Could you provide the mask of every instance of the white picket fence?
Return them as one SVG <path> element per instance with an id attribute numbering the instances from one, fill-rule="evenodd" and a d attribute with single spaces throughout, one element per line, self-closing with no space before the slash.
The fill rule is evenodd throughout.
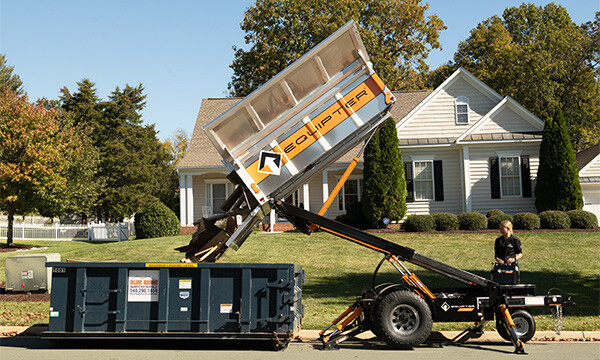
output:
<path id="1" fill-rule="evenodd" d="M 56 224 L 52 225 L 34 224 L 27 224 L 21 223 L 13 225 L 13 240 L 46 240 L 69 241 L 73 240 L 92 241 L 127 241 L 133 230 L 133 225 L 129 223 L 111 224 L 91 224 L 82 226 L 78 225 L 62 225 Z M 7 239 L 8 224 L 4 223 L 0 223 L 0 239 Z"/>

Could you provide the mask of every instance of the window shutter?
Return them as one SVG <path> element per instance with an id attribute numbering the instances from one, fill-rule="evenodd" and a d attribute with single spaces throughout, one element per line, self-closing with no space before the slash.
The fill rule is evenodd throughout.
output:
<path id="1" fill-rule="evenodd" d="M 521 169 L 522 197 L 532 197 L 532 190 L 530 173 L 529 156 L 524 154 L 521 158 Z"/>
<path id="2" fill-rule="evenodd" d="M 404 168 L 406 183 L 407 194 L 406 201 L 409 202 L 414 202 L 414 194 L 413 177 L 412 166 L 412 162 L 404 162 Z"/>
<path id="3" fill-rule="evenodd" d="M 442 161 L 440 160 L 435 160 L 433 161 L 434 181 L 435 201 L 443 201 L 444 199 L 443 181 L 442 166 Z"/>
<path id="4" fill-rule="evenodd" d="M 500 187 L 500 177 L 498 161 L 499 161 L 498 157 L 490 157 L 489 160 L 491 187 L 491 198 L 494 199 L 501 198 Z"/>

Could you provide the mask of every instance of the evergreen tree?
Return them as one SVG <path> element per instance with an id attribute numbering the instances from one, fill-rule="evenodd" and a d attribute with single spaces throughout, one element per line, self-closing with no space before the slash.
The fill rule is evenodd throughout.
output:
<path id="1" fill-rule="evenodd" d="M 405 215 L 407 210 L 406 201 L 406 184 L 401 153 L 398 146 L 397 130 L 393 120 L 389 119 L 372 138 L 364 153 L 363 188 L 362 198 L 363 212 L 368 221 L 374 224 L 380 224 L 384 217 L 398 221 Z"/>
<path id="2" fill-rule="evenodd" d="M 545 123 L 543 139 L 540 148 L 540 162 L 537 174 L 537 181 L 535 191 L 537 212 L 549 210 L 558 210 L 565 211 L 583 208 L 583 199 L 579 181 L 578 172 L 575 156 L 566 124 L 562 112 L 558 109 L 553 120 L 549 119 Z"/>
<path id="3" fill-rule="evenodd" d="M 102 101 L 97 95 L 94 83 L 84 78 L 78 85 L 78 90 L 72 94 L 67 88 L 62 88 L 61 107 L 74 126 L 80 127 L 89 134 L 90 140 L 100 156 L 96 180 L 101 186 L 98 199 L 90 210 L 100 219 L 114 221 L 129 216 L 142 209 L 157 198 L 174 210 L 178 210 L 177 194 L 178 180 L 174 168 L 170 163 L 171 157 L 164 145 L 158 140 L 154 125 L 143 125 L 141 112 L 145 106 L 145 96 L 142 84 L 135 87 L 127 85 L 122 89 L 118 87 L 112 93 L 107 101 Z"/>
<path id="4" fill-rule="evenodd" d="M 14 66 L 7 66 L 4 54 L 0 54 L 0 91 L 3 91 L 5 88 L 17 95 L 24 95 L 23 84 L 20 78 L 17 74 L 13 74 Z"/>

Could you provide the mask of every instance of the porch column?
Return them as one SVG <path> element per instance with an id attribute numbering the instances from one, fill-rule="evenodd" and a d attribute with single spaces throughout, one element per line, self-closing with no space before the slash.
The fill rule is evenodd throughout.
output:
<path id="1" fill-rule="evenodd" d="M 187 217 L 187 225 L 192 226 L 195 220 L 194 215 L 194 210 L 193 187 L 193 175 L 187 175 L 186 178 L 186 190 L 187 194 L 186 195 Z"/>
<path id="2" fill-rule="evenodd" d="M 187 219 L 186 194 L 187 194 L 186 187 L 186 182 L 185 175 L 180 174 L 179 179 L 179 183 L 180 205 L 180 222 L 181 226 L 186 226 L 188 223 Z"/>
<path id="3" fill-rule="evenodd" d="M 270 224 L 269 228 L 269 232 L 274 232 L 274 226 L 276 223 L 276 213 L 274 209 L 273 208 L 270 212 L 269 221 Z"/>
<path id="4" fill-rule="evenodd" d="M 463 168 L 464 190 L 466 212 L 472 212 L 472 201 L 470 171 L 470 166 L 469 147 L 464 145 L 463 150 L 463 160 L 462 158 Z"/>
<path id="5" fill-rule="evenodd" d="M 310 206 L 309 205 L 310 198 L 309 195 L 309 185 L 310 184 L 306 183 L 304 184 L 303 185 L 303 198 L 304 210 L 309 211 Z"/>
<path id="6" fill-rule="evenodd" d="M 329 196 L 328 177 L 328 170 L 324 170 L 322 173 L 322 194 L 323 204 L 326 202 Z M 324 217 L 328 217 L 328 210 L 324 215 Z"/>

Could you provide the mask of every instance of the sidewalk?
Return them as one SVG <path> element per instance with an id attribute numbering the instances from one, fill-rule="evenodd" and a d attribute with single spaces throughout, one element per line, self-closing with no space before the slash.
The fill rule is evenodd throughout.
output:
<path id="1" fill-rule="evenodd" d="M 552 331 L 537 331 L 530 342 L 544 342 L 553 341 L 578 342 L 589 341 L 600 342 L 600 331 L 564 331 L 559 335 Z M 47 326 L 43 325 L 35 325 L 31 327 L 0 327 L 0 337 L 21 336 L 40 336 L 42 332 L 47 330 Z M 436 341 L 445 341 L 453 339 L 461 333 L 460 331 L 444 331 L 440 332 L 433 332 L 429 340 Z M 296 340 L 300 341 L 309 342 L 316 341 L 319 337 L 319 330 L 300 330 Z M 474 339 L 468 341 L 487 342 L 503 342 L 504 340 L 494 331 L 486 331 L 481 337 Z M 373 339 L 375 336 L 369 331 L 356 337 L 362 340 Z"/>

